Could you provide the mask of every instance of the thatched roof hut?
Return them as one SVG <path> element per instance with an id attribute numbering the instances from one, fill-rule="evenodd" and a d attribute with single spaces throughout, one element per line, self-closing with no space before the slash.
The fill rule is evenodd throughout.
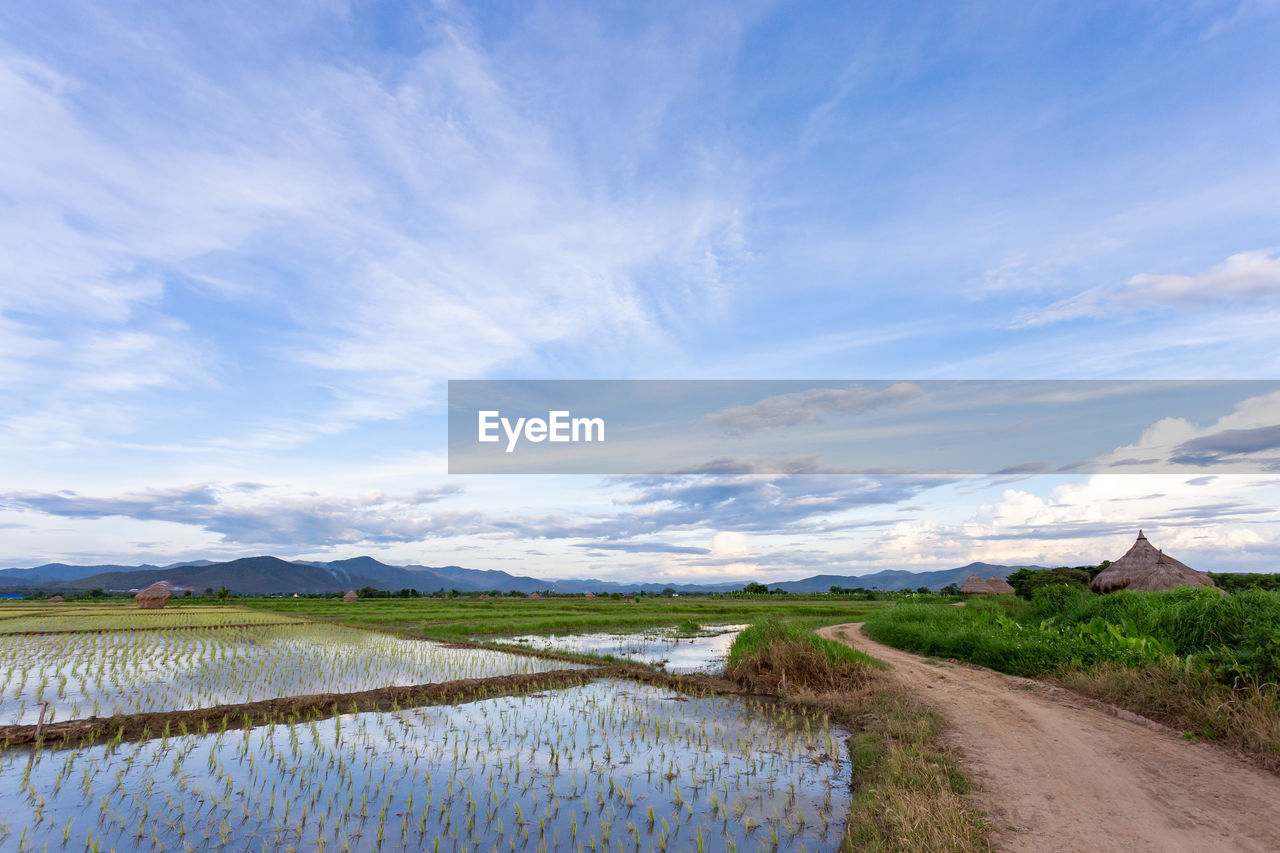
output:
<path id="1" fill-rule="evenodd" d="M 533 592 L 528 595 L 528 599 L 533 600 L 539 600 L 543 597 L 539 593 Z"/>
<path id="2" fill-rule="evenodd" d="M 359 597 L 355 590 L 353 589 L 347 592 L 343 597 L 343 601 L 346 603 L 349 603 L 357 601 Z"/>
<path id="3" fill-rule="evenodd" d="M 1138 591 L 1163 591 L 1185 586 L 1194 587 L 1204 586 L 1215 587 L 1213 581 L 1206 575 L 1189 567 L 1152 546 L 1140 530 L 1133 546 L 1118 560 L 1095 577 L 1089 586 L 1094 592 L 1105 593 L 1126 589 Z"/>
<path id="4" fill-rule="evenodd" d="M 988 586 L 994 594 L 1013 594 L 1016 592 L 1015 588 L 1004 579 L 994 576 L 985 580 Z"/>
<path id="5" fill-rule="evenodd" d="M 625 594 L 621 597 L 623 601 L 634 602 L 637 600 L 634 594 Z"/>
<path id="6" fill-rule="evenodd" d="M 59 594 L 56 594 L 48 599 L 48 602 L 53 603 L 63 603 L 65 600 L 63 596 Z"/>
<path id="7" fill-rule="evenodd" d="M 584 595 L 586 600 L 595 600 L 597 596 L 592 592 L 588 592 Z"/>
<path id="8" fill-rule="evenodd" d="M 971 574 L 970 576 L 960 588 L 961 593 L 967 595 L 985 595 L 996 594 L 987 581 L 982 579 L 976 574 Z"/>
<path id="9" fill-rule="evenodd" d="M 136 605 L 141 609 L 160 609 L 165 607 L 171 595 L 168 585 L 162 581 L 158 581 L 138 592 L 135 596 Z"/>

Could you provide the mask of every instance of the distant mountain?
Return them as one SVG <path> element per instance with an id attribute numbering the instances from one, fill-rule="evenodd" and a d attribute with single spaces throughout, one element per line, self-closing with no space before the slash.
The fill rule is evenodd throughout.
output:
<path id="1" fill-rule="evenodd" d="M 950 584 L 962 585 L 971 574 L 977 574 L 984 578 L 995 576 L 1004 578 L 1021 568 L 1039 569 L 1043 567 L 1032 565 L 1011 566 L 974 562 L 962 567 L 945 570 L 918 572 L 899 570 L 888 570 L 861 576 L 820 575 L 802 580 L 769 584 L 770 589 L 781 589 L 791 592 L 826 592 L 832 585 L 850 588 L 878 589 L 886 591 L 916 589 L 923 586 L 935 591 L 943 588 Z"/>
<path id="2" fill-rule="evenodd" d="M 336 588 L 335 578 L 322 568 L 295 564 L 268 555 L 200 566 L 192 565 L 101 573 L 53 584 L 55 588 L 63 590 L 91 589 L 120 590 L 141 589 L 159 580 L 166 580 L 178 586 L 189 587 L 198 591 L 225 586 L 237 593 L 256 594 L 279 592 L 325 592 Z"/>
<path id="3" fill-rule="evenodd" d="M 37 584 L 78 579 L 98 574 L 112 572 L 126 572 L 161 568 L 148 564 L 137 566 L 107 565 L 90 565 L 86 566 L 57 563 L 51 563 L 31 568 L 12 568 L 0 570 L 0 585 L 12 585 Z"/>
<path id="4" fill-rule="evenodd" d="M 424 593 L 438 590 L 584 593 L 633 592 L 658 593 L 668 588 L 681 593 L 730 591 L 742 588 L 741 582 L 700 584 L 621 582 L 586 579 L 549 580 L 492 570 L 478 570 L 455 566 L 392 566 L 367 556 L 329 562 L 284 560 L 268 555 L 221 562 L 201 560 L 165 566 L 75 566 L 57 563 L 32 568 L 0 570 L 0 588 L 38 587 L 66 591 L 93 589 L 136 590 L 161 580 L 198 591 L 225 586 L 234 593 L 249 594 L 336 592 L 365 586 L 393 590 L 412 588 Z M 961 585 L 970 574 L 1005 577 L 1020 567 L 975 562 L 955 569 L 921 572 L 890 570 L 862 576 L 826 574 L 795 581 L 772 583 L 768 587 L 791 592 L 826 592 L 833 586 L 888 590 L 914 589 L 923 586 L 936 590 L 953 583 Z"/>

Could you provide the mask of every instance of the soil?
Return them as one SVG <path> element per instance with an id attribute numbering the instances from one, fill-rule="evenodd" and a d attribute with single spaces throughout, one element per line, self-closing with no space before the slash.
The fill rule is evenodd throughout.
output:
<path id="1" fill-rule="evenodd" d="M 1125 711 L 1104 706 L 1057 687 L 966 664 L 927 659 L 876 643 L 861 633 L 860 622 L 820 629 L 820 635 L 847 643 L 893 665 L 893 676 L 949 722 L 949 738 L 961 749 L 976 803 L 992 822 L 996 849 L 1014 851 L 1274 851 L 1280 850 L 1280 778 L 1206 744 L 1190 742 L 1178 733 Z"/>

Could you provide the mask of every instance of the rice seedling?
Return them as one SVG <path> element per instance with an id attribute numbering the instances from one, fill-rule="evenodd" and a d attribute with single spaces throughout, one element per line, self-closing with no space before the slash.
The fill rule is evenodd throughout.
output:
<path id="1" fill-rule="evenodd" d="M 378 850 L 646 849 L 720 850 L 774 847 L 838 850 L 852 771 L 844 755 L 847 735 L 819 717 L 735 698 L 697 694 L 675 703 L 667 690 L 624 682 L 604 681 L 560 691 L 482 700 L 467 704 L 337 716 L 332 724 L 290 722 L 252 728 L 170 735 L 143 742 L 86 746 L 67 751 L 0 752 L 0 782 L 26 802 L 9 835 L 33 850 L 82 838 L 87 849 L 174 849 L 207 847 Z M 73 776 L 83 780 L 76 786 L 62 784 Z"/>
<path id="2" fill-rule="evenodd" d="M 572 668 L 571 664 L 485 650 L 454 648 L 328 625 L 286 624 L 243 627 L 0 636 L 0 724 L 35 723 L 45 702 L 49 705 L 45 721 L 197 708 L 316 693 L 344 693 L 386 686 L 431 683 Z"/>

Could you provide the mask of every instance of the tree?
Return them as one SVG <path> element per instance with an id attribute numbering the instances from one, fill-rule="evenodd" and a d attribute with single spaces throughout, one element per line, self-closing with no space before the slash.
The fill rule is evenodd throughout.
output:
<path id="1" fill-rule="evenodd" d="M 230 590 L 224 585 L 214 592 L 215 599 L 220 602 L 224 602 L 230 597 Z"/>
<path id="2" fill-rule="evenodd" d="M 917 588 L 916 593 L 924 595 L 930 594 L 933 592 L 926 586 L 921 586 Z"/>
<path id="3" fill-rule="evenodd" d="M 769 590 L 766 585 L 758 582 L 749 582 L 744 587 L 742 593 L 754 595 L 768 594 Z"/>
<path id="4" fill-rule="evenodd" d="M 958 596 L 962 594 L 960 588 L 956 583 L 951 583 L 939 590 L 939 595 L 950 596 Z"/>
<path id="5" fill-rule="evenodd" d="M 1030 600 L 1037 589 L 1052 585 L 1063 585 L 1079 588 L 1087 588 L 1089 577 L 1087 572 L 1077 568 L 1060 567 L 1056 569 L 1020 569 L 1010 574 L 1006 579 L 1020 597 Z"/>

